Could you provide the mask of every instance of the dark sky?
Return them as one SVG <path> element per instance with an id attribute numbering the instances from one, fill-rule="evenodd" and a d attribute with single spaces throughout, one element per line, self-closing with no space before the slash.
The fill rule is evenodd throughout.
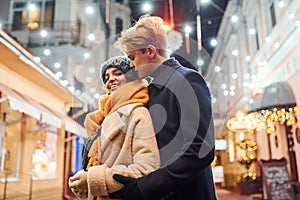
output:
<path id="1" fill-rule="evenodd" d="M 202 33 L 202 46 L 211 56 L 213 49 L 209 44 L 211 38 L 216 37 L 220 23 L 222 19 L 224 11 L 227 5 L 228 0 L 211 0 L 212 2 L 205 5 L 201 4 L 200 10 Z M 196 30 L 196 17 L 197 15 L 196 0 L 173 0 L 175 30 L 181 32 L 183 31 L 183 26 L 187 23 L 194 26 L 194 30 Z M 148 1 L 153 7 L 151 15 L 157 15 L 163 18 L 164 20 L 169 21 L 169 9 L 168 4 L 169 0 L 154 0 L 152 1 Z M 145 0 L 128 0 L 132 11 L 132 16 L 135 21 L 143 14 L 141 7 Z M 191 37 L 196 40 L 196 31 L 191 33 Z"/>

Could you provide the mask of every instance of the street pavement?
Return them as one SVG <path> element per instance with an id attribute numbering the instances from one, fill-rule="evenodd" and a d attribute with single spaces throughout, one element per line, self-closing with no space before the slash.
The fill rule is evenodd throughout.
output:
<path id="1" fill-rule="evenodd" d="M 240 195 L 240 193 L 236 190 L 230 190 L 222 188 L 218 188 L 217 186 L 216 190 L 217 200 L 257 200 L 261 199 L 261 195 L 260 194 L 245 196 L 247 195 Z"/>

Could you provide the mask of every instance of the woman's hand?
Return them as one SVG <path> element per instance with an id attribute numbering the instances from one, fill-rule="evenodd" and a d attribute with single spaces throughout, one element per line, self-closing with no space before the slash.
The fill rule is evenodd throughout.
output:
<path id="1" fill-rule="evenodd" d="M 88 191 L 87 176 L 87 172 L 83 171 L 85 170 L 80 170 L 73 176 L 69 178 L 69 186 L 72 191 L 78 198 L 82 199 L 86 199 L 88 195 Z"/>

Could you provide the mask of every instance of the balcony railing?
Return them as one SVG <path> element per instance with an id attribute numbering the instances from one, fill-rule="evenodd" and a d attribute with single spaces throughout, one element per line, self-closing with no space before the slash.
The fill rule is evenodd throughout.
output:
<path id="1" fill-rule="evenodd" d="M 86 47 L 87 41 L 86 36 L 89 31 L 88 30 L 87 26 L 79 22 L 71 21 L 57 21 L 53 23 L 46 22 L 33 26 L 32 23 L 20 24 L 10 24 L 2 25 L 2 29 L 6 31 L 18 41 L 22 44 L 27 47 L 32 47 L 49 45 L 68 44 L 79 44 Z M 42 37 L 41 32 L 43 30 L 47 31 L 47 36 Z"/>

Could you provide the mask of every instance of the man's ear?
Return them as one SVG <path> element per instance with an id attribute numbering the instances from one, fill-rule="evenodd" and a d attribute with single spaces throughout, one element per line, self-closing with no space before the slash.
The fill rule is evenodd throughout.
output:
<path id="1" fill-rule="evenodd" d="M 147 48 L 147 53 L 149 58 L 152 59 L 155 55 L 157 53 L 157 49 L 152 45 L 148 45 Z"/>

